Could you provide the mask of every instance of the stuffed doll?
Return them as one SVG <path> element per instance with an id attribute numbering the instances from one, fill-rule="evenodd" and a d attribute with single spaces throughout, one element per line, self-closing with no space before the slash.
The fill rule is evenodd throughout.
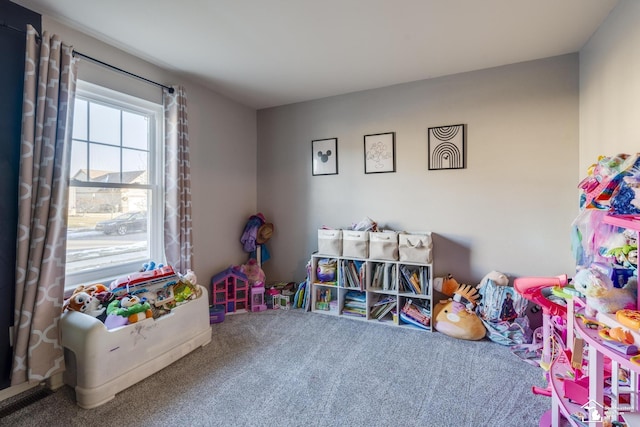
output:
<path id="1" fill-rule="evenodd" d="M 591 317 L 595 316 L 598 312 L 609 313 L 614 313 L 619 310 L 624 309 L 636 309 L 636 299 L 632 290 L 627 285 L 623 288 L 615 288 L 611 279 L 599 270 L 594 268 L 586 268 L 577 272 L 573 279 L 574 288 L 586 297 L 586 314 Z"/>

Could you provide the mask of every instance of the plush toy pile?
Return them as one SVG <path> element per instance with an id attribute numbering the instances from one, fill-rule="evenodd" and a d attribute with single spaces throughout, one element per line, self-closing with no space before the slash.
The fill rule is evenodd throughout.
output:
<path id="1" fill-rule="evenodd" d="M 477 286 L 460 284 L 450 275 L 444 278 L 440 278 L 434 281 L 434 289 L 451 298 L 439 302 L 434 308 L 434 328 L 440 332 L 455 338 L 470 340 L 479 340 L 487 336 L 490 340 L 505 345 L 513 345 L 531 342 L 532 335 L 526 313 L 528 302 L 509 285 L 509 278 L 504 274 L 493 270 L 485 276 Z"/>
<path id="2" fill-rule="evenodd" d="M 618 154 L 617 156 L 607 157 L 601 156 L 596 163 L 589 168 L 587 175 L 578 185 L 581 192 L 580 205 L 581 211 L 573 224 L 572 245 L 577 265 L 586 266 L 596 263 L 613 266 L 614 286 L 620 287 L 632 276 L 637 276 L 638 252 L 636 233 L 613 226 L 602 226 L 602 218 L 607 215 L 624 215 L 639 216 L 640 212 L 640 155 Z"/>
<path id="3" fill-rule="evenodd" d="M 172 308 L 201 296 L 202 290 L 197 284 L 197 278 L 194 272 L 189 270 L 183 275 L 177 274 L 171 266 L 157 265 L 151 262 L 144 265 L 140 271 L 123 278 L 115 280 L 108 287 L 102 284 L 85 285 L 78 286 L 69 297 L 65 299 L 62 312 L 75 311 L 95 317 L 104 322 L 106 327 L 110 329 L 135 323 L 148 318 L 157 318 L 170 312 Z"/>

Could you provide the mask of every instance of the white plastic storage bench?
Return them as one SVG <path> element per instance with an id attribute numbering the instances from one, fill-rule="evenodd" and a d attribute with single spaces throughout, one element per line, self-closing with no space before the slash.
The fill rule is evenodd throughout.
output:
<path id="1" fill-rule="evenodd" d="M 99 406 L 114 398 L 116 394 L 160 370 L 199 347 L 208 344 L 211 340 L 211 329 L 209 318 L 208 291 L 201 285 L 202 293 L 200 297 L 178 306 L 169 313 L 156 319 L 149 318 L 136 323 L 108 330 L 101 321 L 91 316 L 75 311 L 66 312 L 61 319 L 61 342 L 64 349 L 66 368 L 64 375 L 64 383 L 75 388 L 76 400 L 79 406 L 87 409 Z"/>

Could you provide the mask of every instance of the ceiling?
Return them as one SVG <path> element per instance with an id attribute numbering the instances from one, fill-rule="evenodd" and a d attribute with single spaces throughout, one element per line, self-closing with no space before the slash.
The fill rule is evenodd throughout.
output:
<path id="1" fill-rule="evenodd" d="M 178 72 L 240 103 L 258 109 L 463 72 L 554 56 L 579 51 L 619 0 L 180 0 L 120 0 L 98 1 L 76 0 L 13 0 L 13 1 L 162 67 Z"/>

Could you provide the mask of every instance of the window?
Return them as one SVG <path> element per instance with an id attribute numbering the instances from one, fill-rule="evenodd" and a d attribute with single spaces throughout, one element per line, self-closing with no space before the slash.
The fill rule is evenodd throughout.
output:
<path id="1" fill-rule="evenodd" d="M 163 193 L 162 188 L 162 106 L 88 83 L 79 81 L 75 100 L 72 136 L 66 263 L 66 288 L 73 288 L 79 284 L 105 282 L 139 270 L 144 262 L 164 259 L 162 244 Z"/>

